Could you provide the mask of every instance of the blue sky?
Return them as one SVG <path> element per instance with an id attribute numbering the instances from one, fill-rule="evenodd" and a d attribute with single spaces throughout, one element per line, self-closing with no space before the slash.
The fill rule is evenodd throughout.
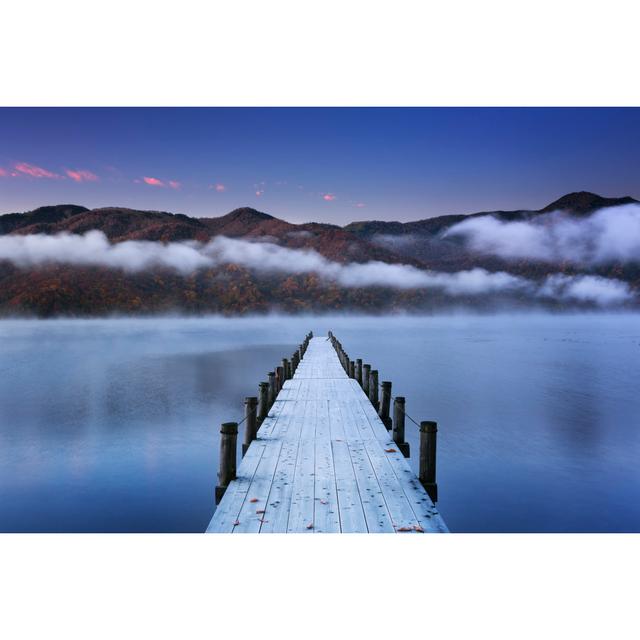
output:
<path id="1" fill-rule="evenodd" d="M 239 206 L 250 206 L 294 222 L 319 221 L 343 224 L 360 219 L 411 220 L 446 214 L 499 209 L 539 208 L 567 192 L 587 189 L 608 196 L 630 195 L 640 199 L 640 109 L 592 108 L 236 108 L 191 109 L 187 108 L 1 108 L 0 113 L 0 212 L 25 211 L 44 204 L 75 203 L 91 207 L 112 205 L 164 210 L 198 216 L 219 216 Z"/>

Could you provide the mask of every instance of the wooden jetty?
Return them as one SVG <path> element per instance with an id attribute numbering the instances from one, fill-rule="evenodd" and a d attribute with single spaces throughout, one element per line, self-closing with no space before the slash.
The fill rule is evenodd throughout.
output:
<path id="1" fill-rule="evenodd" d="M 236 471 L 237 423 L 224 423 L 221 428 L 219 485 L 216 489 L 216 500 L 220 502 L 206 531 L 212 533 L 317 533 L 448 532 L 447 527 L 433 503 L 437 498 L 435 479 L 435 422 L 420 423 L 420 474 L 417 478 L 407 462 L 408 444 L 404 442 L 404 398 L 395 398 L 393 421 L 390 416 L 391 382 L 382 382 L 382 398 L 378 399 L 378 372 L 360 361 L 351 361 L 334 335 L 313 338 L 310 333 L 290 361 L 286 360 L 270 374 L 268 383 L 261 383 L 259 397 L 246 399 L 243 458 Z"/>

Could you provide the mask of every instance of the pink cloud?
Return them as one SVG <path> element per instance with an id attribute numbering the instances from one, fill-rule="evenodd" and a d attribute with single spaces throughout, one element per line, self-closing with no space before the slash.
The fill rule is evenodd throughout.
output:
<path id="1" fill-rule="evenodd" d="M 8 176 L 8 174 L 6 170 L 1 167 L 0 168 L 0 177 L 4 177 Z"/>
<path id="2" fill-rule="evenodd" d="M 144 182 L 149 185 L 154 186 L 164 187 L 165 186 L 164 182 L 156 178 L 152 177 L 146 177 L 146 176 L 142 178 Z"/>
<path id="3" fill-rule="evenodd" d="M 94 182 L 99 180 L 98 176 L 87 170 L 66 170 L 67 176 L 73 180 L 79 183 L 84 182 Z"/>
<path id="4" fill-rule="evenodd" d="M 220 183 L 216 183 L 213 187 L 217 193 L 218 192 L 221 193 L 226 191 L 226 187 L 224 184 Z"/>
<path id="5" fill-rule="evenodd" d="M 176 189 L 180 189 L 181 185 L 181 182 L 174 180 L 170 180 L 168 183 L 171 188 Z"/>
<path id="6" fill-rule="evenodd" d="M 56 179 L 64 177 L 38 166 L 23 162 L 20 163 L 16 163 L 14 166 L 17 172 L 36 178 L 43 178 Z"/>
<path id="7" fill-rule="evenodd" d="M 336 200 L 336 196 L 335 195 L 330 193 L 327 193 L 322 196 L 325 201 L 332 201 Z"/>
<path id="8" fill-rule="evenodd" d="M 264 194 L 264 190 L 256 190 L 255 194 L 259 197 L 263 195 Z"/>
<path id="9" fill-rule="evenodd" d="M 359 208 L 363 208 L 367 205 L 363 204 L 365 203 L 359 202 L 355 204 L 355 207 Z"/>

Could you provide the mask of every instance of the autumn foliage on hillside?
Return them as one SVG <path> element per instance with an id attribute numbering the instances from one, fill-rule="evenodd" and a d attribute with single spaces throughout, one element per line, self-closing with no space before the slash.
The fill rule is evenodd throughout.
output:
<path id="1" fill-rule="evenodd" d="M 292 313 L 353 310 L 375 313 L 388 311 L 437 309 L 449 304 L 487 307 L 496 302 L 496 296 L 457 296 L 454 301 L 437 288 L 344 287 L 315 273 L 259 272 L 234 263 L 201 268 L 187 275 L 162 267 L 133 272 L 115 268 L 50 263 L 27 268 L 0 259 L 0 315 L 35 315 L 39 316 L 176 313 L 219 313 L 230 314 L 263 313 L 274 310 Z M 111 207 L 91 210 L 77 205 L 55 205 L 28 212 L 0 216 L 0 236 L 80 234 L 99 229 L 113 244 L 136 239 L 160 243 L 191 241 L 205 243 L 218 236 L 270 243 L 286 248 L 313 250 L 331 262 L 343 264 L 377 261 L 390 264 L 402 264 L 438 272 L 457 272 L 480 267 L 490 272 L 502 271 L 534 280 L 556 273 L 572 274 L 585 273 L 568 263 L 555 264 L 530 260 L 506 260 L 469 251 L 460 240 L 444 238 L 442 231 L 468 216 L 445 216 L 407 223 L 374 221 L 353 223 L 343 227 L 321 223 L 293 224 L 247 207 L 216 218 L 194 218 L 182 214 Z M 631 199 L 604 199 L 594 194 L 571 194 L 539 211 L 491 212 L 495 217 L 505 220 L 529 219 L 558 206 L 576 216 L 585 216 L 599 207 L 628 203 Z M 590 268 L 589 273 L 622 280 L 640 291 L 640 268 L 638 263 L 619 263 Z M 518 303 L 518 295 L 511 295 L 509 303 Z"/>

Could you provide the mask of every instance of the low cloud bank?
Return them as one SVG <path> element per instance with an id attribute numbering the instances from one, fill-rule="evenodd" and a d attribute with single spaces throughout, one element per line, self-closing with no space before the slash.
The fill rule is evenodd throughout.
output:
<path id="1" fill-rule="evenodd" d="M 631 204 L 600 210 L 585 218 L 576 218 L 560 212 L 541 215 L 530 221 L 503 222 L 489 215 L 468 219 L 450 228 L 443 237 L 463 237 L 471 250 L 498 256 L 507 259 L 532 259 L 549 262 L 569 262 L 580 265 L 594 266 L 614 262 L 640 262 L 640 205 Z"/>
<path id="2" fill-rule="evenodd" d="M 186 275 L 199 269 L 234 263 L 259 272 L 292 274 L 315 273 L 344 287 L 359 287 L 380 286 L 401 289 L 423 288 L 440 290 L 452 296 L 492 294 L 521 294 L 535 298 L 594 303 L 603 306 L 616 305 L 630 300 L 634 297 L 627 284 L 621 281 L 591 276 L 576 276 L 554 275 L 539 283 L 503 272 L 492 273 L 480 268 L 450 273 L 421 270 L 411 265 L 389 264 L 377 261 L 343 264 L 329 260 L 314 250 L 292 249 L 268 242 L 255 242 L 218 236 L 205 245 L 196 241 L 165 244 L 145 241 L 128 241 L 112 245 L 101 231 L 91 231 L 83 235 L 54 235 L 0 236 L 0 258 L 22 268 L 37 267 L 51 263 L 116 268 L 131 272 L 138 272 L 157 267 L 169 268 Z"/>
<path id="3" fill-rule="evenodd" d="M 633 295 L 627 283 L 619 280 L 605 278 L 598 276 L 567 276 L 563 274 L 555 274 L 547 277 L 543 285 L 539 288 L 537 296 L 561 300 L 594 303 L 603 306 L 609 306 L 621 304 L 631 299 Z"/>

